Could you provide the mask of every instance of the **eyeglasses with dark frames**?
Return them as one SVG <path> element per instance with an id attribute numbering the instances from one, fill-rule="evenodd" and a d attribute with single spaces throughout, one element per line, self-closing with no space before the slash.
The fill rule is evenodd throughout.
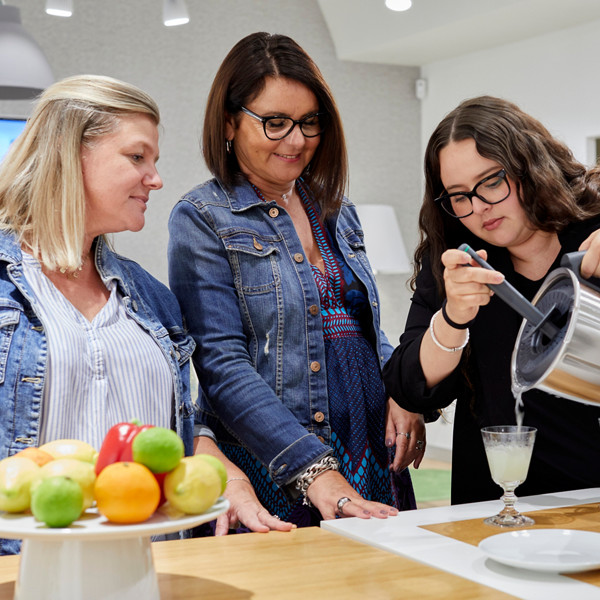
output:
<path id="1" fill-rule="evenodd" d="M 275 141 L 280 140 L 288 136 L 297 124 L 304 136 L 310 138 L 318 136 L 324 131 L 325 125 L 325 113 L 321 112 L 312 113 L 299 120 L 296 120 L 289 117 L 279 116 L 261 116 L 244 107 L 240 107 L 241 111 L 262 123 L 265 136 L 269 139 Z"/>
<path id="2" fill-rule="evenodd" d="M 473 214 L 472 198 L 476 197 L 485 203 L 492 205 L 500 203 L 510 195 L 511 191 L 505 170 L 503 169 L 486 177 L 476 184 L 471 192 L 454 192 L 449 194 L 445 194 L 435 199 L 434 202 L 439 203 L 446 213 L 456 218 L 462 219 Z"/>

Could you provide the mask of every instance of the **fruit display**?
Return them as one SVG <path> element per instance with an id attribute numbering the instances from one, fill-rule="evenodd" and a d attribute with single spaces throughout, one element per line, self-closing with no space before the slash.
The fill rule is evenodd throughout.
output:
<path id="1" fill-rule="evenodd" d="M 225 490 L 227 474 L 223 463 L 214 456 L 206 454 L 185 457 L 183 442 L 173 430 L 133 422 L 116 424 L 107 433 L 99 451 L 86 442 L 72 439 L 53 440 L 38 447 L 28 448 L 0 461 L 0 511 L 19 513 L 30 511 L 36 519 L 53 528 L 67 527 L 95 505 L 98 512 L 111 522 L 119 524 L 131 524 L 142 523 L 151 517 L 164 502 L 168 502 L 169 513 L 202 514 L 208 510 Z"/>

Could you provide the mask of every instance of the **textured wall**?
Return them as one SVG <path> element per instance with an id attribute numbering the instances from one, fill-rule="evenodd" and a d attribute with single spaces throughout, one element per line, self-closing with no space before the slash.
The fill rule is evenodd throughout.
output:
<path id="1" fill-rule="evenodd" d="M 350 160 L 350 197 L 356 202 L 382 202 L 396 205 L 409 253 L 416 242 L 416 220 L 420 191 L 420 105 L 413 92 L 418 69 L 342 62 L 336 58 L 328 30 L 315 0 L 187 0 L 191 21 L 188 25 L 171 28 L 162 26 L 162 0 L 74 0 L 74 15 L 67 19 L 45 15 L 43 0 L 6 0 L 20 7 L 24 26 L 45 50 L 57 78 L 80 73 L 104 74 L 123 79 L 140 86 L 158 101 L 163 117 L 159 168 L 164 181 L 164 189 L 153 193 L 144 230 L 136 234 L 125 233 L 114 236 L 117 250 L 135 259 L 163 281 L 167 280 L 166 254 L 167 236 L 166 224 L 171 207 L 181 195 L 209 175 L 200 156 L 198 143 L 205 100 L 213 76 L 226 53 L 238 39 L 254 31 L 263 30 L 290 35 L 304 47 L 320 66 L 338 101 L 346 129 Z M 380 278 L 386 330 L 395 341 L 403 326 L 409 296 L 404 286 L 405 276 Z M 0 102 L 0 114 L 28 115 L 29 102 Z"/>

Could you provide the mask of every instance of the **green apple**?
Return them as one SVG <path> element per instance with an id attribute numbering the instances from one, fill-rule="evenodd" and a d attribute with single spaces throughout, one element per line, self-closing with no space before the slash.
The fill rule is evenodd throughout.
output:
<path id="1" fill-rule="evenodd" d="M 71 479 L 80 485 L 83 495 L 83 511 L 91 507 L 94 501 L 94 485 L 96 477 L 93 464 L 72 458 L 58 458 L 50 462 L 40 468 L 40 481 L 52 477 L 63 476 Z M 34 491 L 39 481 L 33 484 L 32 489 Z"/>

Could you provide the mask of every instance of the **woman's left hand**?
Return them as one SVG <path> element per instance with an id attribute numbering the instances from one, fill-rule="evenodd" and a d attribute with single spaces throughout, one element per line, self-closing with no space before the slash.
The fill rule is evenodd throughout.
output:
<path id="1" fill-rule="evenodd" d="M 387 405 L 385 441 L 387 448 L 396 445 L 395 457 L 391 467 L 394 471 L 400 472 L 406 468 L 414 462 L 414 468 L 418 468 L 424 456 L 426 445 L 426 430 L 423 415 L 407 411 L 400 407 L 393 399 L 389 397 Z"/>
<path id="2" fill-rule="evenodd" d="M 588 278 L 592 276 L 596 277 L 600 277 L 600 229 L 595 231 L 583 241 L 579 248 L 579 251 L 586 251 L 581 264 L 581 274 L 584 278 Z"/>

